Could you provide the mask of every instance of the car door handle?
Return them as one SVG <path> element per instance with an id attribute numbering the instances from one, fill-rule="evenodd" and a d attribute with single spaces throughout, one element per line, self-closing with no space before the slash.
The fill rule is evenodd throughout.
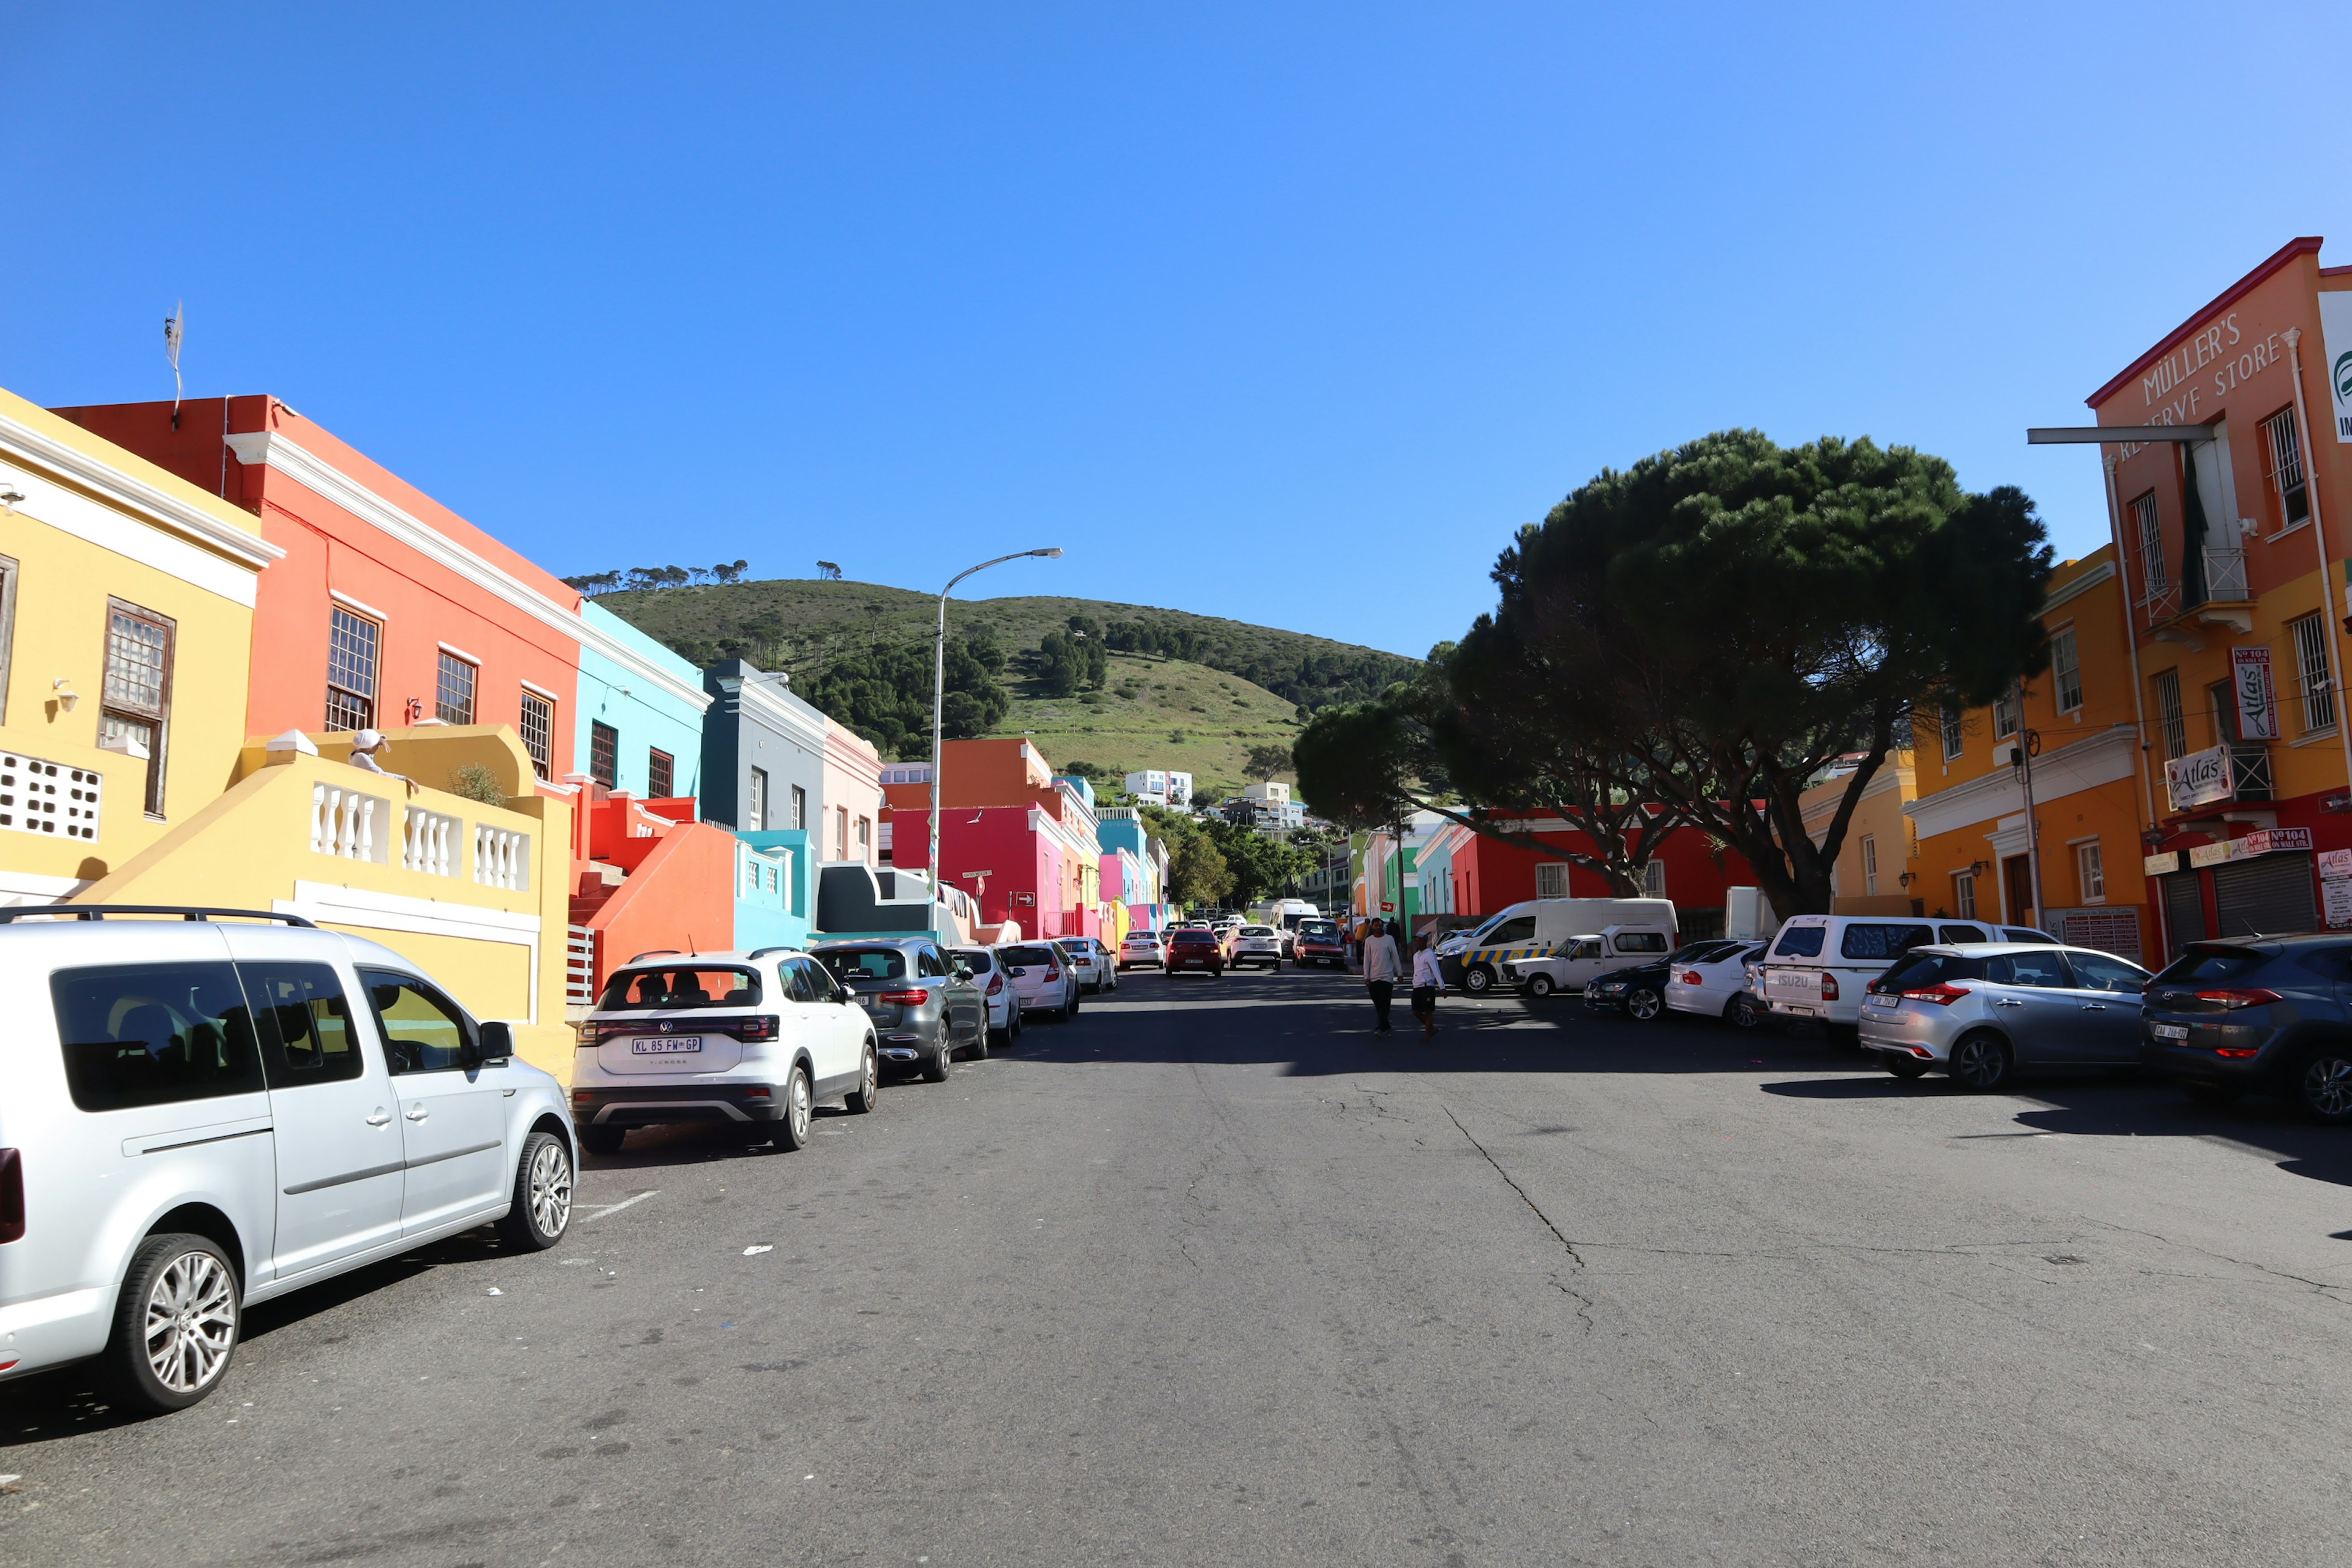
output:
<path id="1" fill-rule="evenodd" d="M 414 1122 L 421 1122 L 426 1120 L 429 1115 L 429 1107 L 420 1104 L 408 1108 L 404 1113 L 406 1119 Z"/>
<path id="2" fill-rule="evenodd" d="M 2024 1005 L 2022 999 L 2009 997 L 2000 997 L 1995 999 L 1995 1005 L 2011 1007 L 2021 1006 Z"/>
<path id="3" fill-rule="evenodd" d="M 2097 1010 L 2102 1011 L 2106 1010 L 2106 1004 L 2095 1002 L 2087 1002 L 2079 1005 L 2081 1010 Z"/>
<path id="4" fill-rule="evenodd" d="M 380 1127 L 387 1124 L 391 1119 L 390 1114 L 382 1108 L 376 1108 L 373 1113 L 364 1119 L 366 1123 L 371 1126 Z"/>

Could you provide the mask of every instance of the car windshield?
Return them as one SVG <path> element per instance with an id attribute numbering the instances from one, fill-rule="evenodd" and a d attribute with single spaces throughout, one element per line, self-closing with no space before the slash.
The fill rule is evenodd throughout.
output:
<path id="1" fill-rule="evenodd" d="M 964 962 L 975 974 L 988 973 L 994 967 L 995 959 L 992 953 L 987 949 L 959 949 L 952 950 L 953 956 Z"/>
<path id="2" fill-rule="evenodd" d="M 2270 962 L 2266 953 L 2241 948 L 2191 948 L 2157 977 L 2156 984 L 2173 983 L 2231 983 L 2249 976 Z"/>
<path id="3" fill-rule="evenodd" d="M 1052 964 L 1055 957 L 1050 949 L 1042 946 L 1025 945 L 1003 949 L 1003 961 L 1010 967 L 1021 967 Z"/>
<path id="4" fill-rule="evenodd" d="M 835 978 L 845 983 L 882 981 L 904 978 L 908 973 L 907 954 L 895 948 L 824 950 L 814 954 Z"/>
<path id="5" fill-rule="evenodd" d="M 607 1011 L 654 1011 L 713 1006 L 743 1006 L 759 1005 L 762 994 L 759 972 L 748 967 L 697 965 L 626 969 L 611 977 L 598 1007 Z"/>
<path id="6" fill-rule="evenodd" d="M 1213 942 L 1215 939 L 1213 933 L 1205 931 L 1183 930 L 1175 933 L 1175 941 L 1185 945 L 1195 945 Z"/>
<path id="7" fill-rule="evenodd" d="M 1300 936 L 1317 940 L 1336 941 L 1339 935 L 1336 923 L 1326 920 L 1309 920 L 1301 921 L 1297 929 Z"/>

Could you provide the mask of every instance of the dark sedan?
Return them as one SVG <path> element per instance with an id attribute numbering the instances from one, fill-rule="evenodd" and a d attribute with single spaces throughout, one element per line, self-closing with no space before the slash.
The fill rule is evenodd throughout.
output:
<path id="1" fill-rule="evenodd" d="M 989 1051 L 986 996 L 973 981 L 970 968 L 927 938 L 874 940 L 822 944 L 810 951 L 840 983 L 856 995 L 874 1023 L 883 1060 L 899 1068 L 918 1069 L 928 1082 L 946 1081 L 952 1058 L 967 1050 L 982 1057 Z"/>
<path id="2" fill-rule="evenodd" d="M 2346 992 L 2352 984 L 2352 941 L 2339 934 L 2222 939 L 2191 944 L 2146 987 L 2142 1015 L 2141 1064 L 2206 1103 L 2224 1103 L 2246 1092 L 2264 1092 L 2290 1100 L 2315 1120 L 2333 1123 L 2352 1122 L 2352 1011 Z"/>

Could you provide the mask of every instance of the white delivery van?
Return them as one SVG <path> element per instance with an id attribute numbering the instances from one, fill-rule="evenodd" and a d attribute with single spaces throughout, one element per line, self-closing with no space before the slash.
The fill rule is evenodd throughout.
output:
<path id="1" fill-rule="evenodd" d="M 1499 983 L 1539 999 L 1558 992 L 1580 994 L 1588 982 L 1605 973 L 1661 959 L 1673 950 L 1673 931 L 1667 927 L 1613 926 L 1600 933 L 1571 938 L 1529 958 L 1504 960 Z"/>
<path id="2" fill-rule="evenodd" d="M 1673 949 L 1677 923 L 1672 900 L 1648 898 L 1534 900 L 1514 904 L 1468 931 L 1449 934 L 1435 949 L 1447 987 L 1481 994 L 1499 983 L 1502 964 L 1507 961 L 1548 956 L 1562 943 L 1619 927 L 1662 931 L 1668 934 L 1664 952 Z"/>
<path id="3" fill-rule="evenodd" d="M 2000 942 L 2053 942 L 2056 940 L 2038 931 L 2004 927 L 1980 921 L 1873 916 L 1796 915 L 1784 921 L 1758 969 L 1764 1000 L 1773 1015 L 1810 1018 L 1834 1025 L 1856 1026 L 1865 987 L 1912 948 L 1936 943 Z"/>

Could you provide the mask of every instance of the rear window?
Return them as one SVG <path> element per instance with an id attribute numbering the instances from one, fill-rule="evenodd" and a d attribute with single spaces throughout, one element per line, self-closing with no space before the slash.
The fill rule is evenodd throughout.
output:
<path id="1" fill-rule="evenodd" d="M 1616 950 L 1622 953 L 1665 953 L 1668 950 L 1667 939 L 1663 932 L 1625 932 L 1618 935 L 1615 941 Z"/>
<path id="2" fill-rule="evenodd" d="M 2057 939 L 2048 933 L 2032 930 L 2014 928 L 2002 928 L 2002 940 L 2013 942 L 2038 942 L 2055 943 Z"/>
<path id="3" fill-rule="evenodd" d="M 2246 949 L 2191 948 L 2158 975 L 2156 983 L 2231 983 L 2250 976 L 2269 963 L 2268 955 Z"/>
<path id="4" fill-rule="evenodd" d="M 1672 954 L 1669 961 L 1678 963 L 1703 964 L 1712 963 L 1736 950 L 1738 943 L 1717 941 L 1692 944 Z"/>
<path id="5" fill-rule="evenodd" d="M 1899 961 L 1871 986 L 1874 991 L 1891 992 L 1924 988 L 1937 984 L 1983 979 L 1986 963 L 1982 958 L 1922 954 Z"/>
<path id="6" fill-rule="evenodd" d="M 1051 950 L 1043 946 L 1019 946 L 1003 949 L 1003 960 L 1008 966 L 1018 967 L 1053 964 L 1055 956 Z"/>
<path id="7" fill-rule="evenodd" d="M 1774 950 L 1773 956 L 1814 958 L 1820 956 L 1823 950 L 1826 932 L 1825 926 L 1792 927 L 1783 931 Z"/>
<path id="8" fill-rule="evenodd" d="M 84 1111 L 103 1111 L 257 1092 L 264 1088 L 261 1063 L 245 994 L 233 966 L 221 962 L 69 969 L 53 973 L 50 985 L 71 1098 Z"/>
<path id="9" fill-rule="evenodd" d="M 758 971 L 740 966 L 682 965 L 624 970 L 611 978 L 598 1007 L 609 1011 L 659 1011 L 711 1006 L 740 1006 L 759 1005 L 762 993 Z"/>
<path id="10" fill-rule="evenodd" d="M 964 962 L 975 974 L 989 973 L 994 968 L 995 962 L 994 955 L 987 949 L 956 949 L 953 955 Z"/>
<path id="11" fill-rule="evenodd" d="M 1194 930 L 1181 930 L 1174 933 L 1174 943 L 1184 945 L 1202 945 L 1213 944 L 1216 941 L 1214 934 L 1209 931 Z"/>
<path id="12" fill-rule="evenodd" d="M 1948 943 L 1969 942 L 1982 942 L 1988 940 L 1983 930 L 1974 925 L 1956 924 L 1946 924 L 1939 928 L 1940 941 Z"/>
<path id="13" fill-rule="evenodd" d="M 1853 960 L 1895 959 L 1914 947 L 1931 943 L 1935 937 L 1925 925 L 1860 923 L 1848 924 L 1841 941 L 1841 955 Z"/>
<path id="14" fill-rule="evenodd" d="M 825 950 L 814 954 L 835 978 L 844 982 L 895 980 L 905 977 L 908 973 L 907 955 L 900 950 L 893 948 Z"/>

